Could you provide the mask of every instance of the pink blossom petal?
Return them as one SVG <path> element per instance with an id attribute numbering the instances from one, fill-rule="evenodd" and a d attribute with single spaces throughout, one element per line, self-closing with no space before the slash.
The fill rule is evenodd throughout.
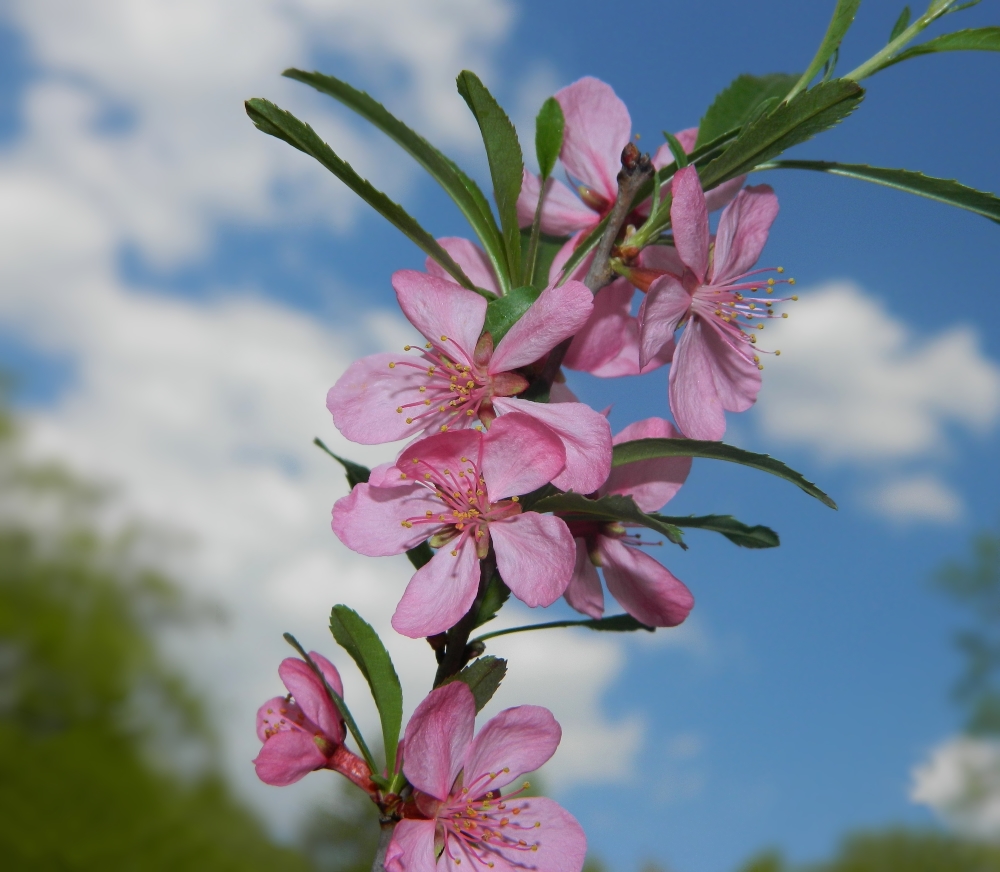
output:
<path id="1" fill-rule="evenodd" d="M 407 410 L 397 413 L 397 408 L 412 401 L 418 394 L 419 388 L 428 382 L 426 370 L 398 364 L 409 356 L 402 352 L 396 353 L 384 353 L 368 356 L 352 363 L 329 391 L 327 397 L 327 406 L 337 427 L 346 438 L 362 444 L 380 444 L 411 436 L 428 423 L 427 417 L 415 424 L 406 424 Z M 389 363 L 398 363 L 391 369 Z"/>
<path id="2" fill-rule="evenodd" d="M 551 428 L 531 416 L 516 412 L 496 418 L 486 436 L 483 453 L 482 472 L 490 501 L 497 501 L 511 496 L 527 494 L 552 480 L 564 468 L 566 456 L 562 441 Z"/>
<path id="3" fill-rule="evenodd" d="M 431 496 L 427 489 L 416 483 L 409 486 L 376 487 L 363 483 L 355 486 L 348 495 L 338 500 L 333 507 L 331 528 L 347 547 L 366 556 L 389 556 L 402 553 L 423 541 L 429 536 L 428 527 L 418 524 L 406 528 L 402 522 L 414 517 L 424 517 L 427 511 L 439 512 L 443 509 L 441 501 Z"/>
<path id="4" fill-rule="evenodd" d="M 473 363 L 473 354 L 485 320 L 487 301 L 477 293 L 462 288 L 451 281 L 413 270 L 400 270 L 393 274 L 392 281 L 401 309 L 409 321 L 430 341 L 442 349 L 454 360 L 469 364 Z"/>
<path id="5" fill-rule="evenodd" d="M 700 318 L 691 318 L 678 343 L 669 377 L 669 402 L 674 419 L 681 430 L 688 438 L 718 441 L 724 436 L 726 425 L 724 412 L 716 387 L 713 372 L 714 360 L 705 338 L 714 332 L 711 327 L 705 326 Z"/>
<path id="6" fill-rule="evenodd" d="M 477 287 L 499 294 L 499 289 L 493 268 L 486 254 L 478 245 L 467 239 L 459 237 L 445 237 L 436 240 L 462 269 L 466 275 Z M 428 274 L 452 283 L 456 281 L 433 258 L 428 257 L 425 262 L 425 269 Z"/>
<path id="7" fill-rule="evenodd" d="M 657 511 L 673 497 L 685 481 L 691 469 L 692 457 L 666 457 L 633 462 L 612 469 L 607 481 L 600 490 L 600 494 L 614 494 L 631 495 L 642 510 L 648 512 Z M 617 445 L 626 442 L 650 438 L 677 438 L 681 435 L 670 422 L 660 418 L 649 418 L 631 424 L 613 438 L 613 444 Z"/>
<path id="8" fill-rule="evenodd" d="M 625 327 L 622 347 L 617 355 L 603 364 L 590 370 L 591 375 L 602 378 L 616 378 L 648 373 L 670 363 L 673 356 L 675 344 L 672 335 L 646 365 L 640 368 L 639 324 L 636 318 L 630 318 Z"/>
<path id="9" fill-rule="evenodd" d="M 541 232 L 560 237 L 569 236 L 583 229 L 590 230 L 599 222 L 600 215 L 585 205 L 567 186 L 551 176 L 547 182 L 547 190 L 541 218 Z M 539 177 L 524 170 L 521 191 L 517 202 L 519 227 L 529 227 L 533 224 L 540 188 Z"/>
<path id="10" fill-rule="evenodd" d="M 565 129 L 560 158 L 570 174 L 606 200 L 609 208 L 617 196 L 617 175 L 621 168 L 621 152 L 631 139 L 631 121 L 628 110 L 609 85 L 595 78 L 585 77 L 555 93 L 555 97 L 561 106 L 565 119 Z"/>
<path id="11" fill-rule="evenodd" d="M 254 761 L 257 775 L 264 783 L 275 786 L 286 786 L 299 780 L 310 772 L 323 767 L 328 762 L 310 734 L 297 729 L 277 732 L 267 739 Z"/>
<path id="12" fill-rule="evenodd" d="M 473 740 L 466 759 L 463 783 L 474 795 L 481 795 L 490 790 L 500 789 L 526 773 L 535 771 L 551 758 L 558 746 L 562 735 L 561 729 L 549 709 L 533 705 L 523 705 L 503 710 L 485 724 Z"/>
<path id="13" fill-rule="evenodd" d="M 620 278 L 600 290 L 593 298 L 593 312 L 585 324 L 576 334 L 564 359 L 564 365 L 571 370 L 593 371 L 614 358 L 620 353 L 627 337 L 629 324 L 632 319 L 631 304 L 635 290 L 625 279 Z"/>
<path id="14" fill-rule="evenodd" d="M 411 638 L 419 638 L 443 632 L 455 624 L 471 607 L 478 591 L 480 570 L 475 543 L 472 536 L 466 536 L 459 546 L 450 542 L 438 550 L 429 562 L 415 573 L 408 584 L 391 620 L 393 628 L 400 633 Z"/>
<path id="15" fill-rule="evenodd" d="M 369 485 L 375 487 L 394 487 L 398 486 L 409 487 L 413 484 L 412 480 L 405 477 L 401 474 L 401 470 L 397 467 L 395 461 L 391 461 L 379 465 L 371 469 L 368 481 Z"/>
<path id="16" fill-rule="evenodd" d="M 474 697 L 468 686 L 459 680 L 433 689 L 416 708 L 407 725 L 405 733 L 404 774 L 415 788 L 442 801 L 449 797 L 455 780 L 464 765 L 472 742 L 476 710 Z"/>
<path id="17" fill-rule="evenodd" d="M 574 335 L 586 323 L 594 308 L 594 296 L 583 283 L 575 281 L 568 281 L 560 287 L 547 287 L 524 314 L 510 329 L 498 345 L 489 363 L 488 371 L 492 375 L 526 366 L 541 358 L 562 341 Z"/>
<path id="18" fill-rule="evenodd" d="M 541 825 L 526 834 L 526 840 L 531 844 L 537 844 L 538 848 L 530 854 L 530 868 L 547 872 L 581 872 L 586 855 L 587 843 L 583 829 L 573 816 L 553 800 L 543 797 L 531 797 L 517 801 L 519 806 L 527 806 L 519 813 L 519 820 L 525 820 L 525 826 Z M 524 872 L 526 866 L 523 853 L 501 849 L 496 860 L 504 860 L 504 869 L 498 861 L 493 872 Z"/>
<path id="19" fill-rule="evenodd" d="M 323 732 L 324 736 L 335 742 L 342 742 L 344 737 L 344 729 L 341 717 L 327 693 L 325 688 L 306 662 L 296 658 L 286 658 L 279 666 L 279 676 L 306 717 Z M 334 666 L 324 657 L 316 652 L 309 653 L 332 688 L 338 695 L 343 696 L 343 687 L 339 674 Z"/>
<path id="20" fill-rule="evenodd" d="M 710 236 L 706 204 L 696 167 L 689 166 L 679 170 L 672 180 L 673 201 L 670 210 L 675 246 L 681 259 L 697 278 L 699 283 L 703 283 L 707 272 Z"/>
<path id="21" fill-rule="evenodd" d="M 568 386 L 564 383 L 555 382 L 550 389 L 550 403 L 579 402 L 579 399 Z"/>
<path id="22" fill-rule="evenodd" d="M 410 470 L 410 474 L 415 478 L 429 468 L 441 471 L 452 468 L 456 471 L 464 466 L 463 457 L 478 459 L 484 436 L 477 430 L 456 430 L 435 434 L 406 446 L 400 453 L 396 462 L 401 469 Z"/>
<path id="23" fill-rule="evenodd" d="M 596 568 L 590 560 L 586 541 L 581 538 L 576 538 L 576 560 L 573 575 L 564 595 L 566 600 L 571 607 L 593 619 L 600 619 L 604 612 L 604 599 L 602 586 Z"/>
<path id="24" fill-rule="evenodd" d="M 494 398 L 494 407 L 499 414 L 520 411 L 540 420 L 554 430 L 563 442 L 566 453 L 566 467 L 552 482 L 558 488 L 584 494 L 594 492 L 606 479 L 611 467 L 611 440 L 610 427 L 605 417 L 582 403 L 543 404 L 514 398 Z"/>
<path id="25" fill-rule="evenodd" d="M 685 266 L 675 247 L 667 245 L 651 245 L 641 251 L 640 258 L 641 266 L 648 269 L 663 270 L 672 273 L 679 278 L 683 275 Z"/>
<path id="26" fill-rule="evenodd" d="M 586 231 L 582 230 L 572 236 L 560 249 L 554 258 L 549 271 L 549 284 L 554 285 L 560 280 L 565 267 L 575 250 L 586 234 Z M 586 256 L 577 266 L 566 280 L 574 280 L 583 281 L 594 257 L 593 253 Z"/>
<path id="27" fill-rule="evenodd" d="M 435 852 L 435 821 L 431 820 L 403 819 L 396 824 L 387 852 L 384 867 L 387 872 L 437 872 L 437 860 Z"/>
<path id="28" fill-rule="evenodd" d="M 744 188 L 722 213 L 716 239 L 712 283 L 721 284 L 747 272 L 755 265 L 766 243 L 770 228 L 778 213 L 778 200 L 771 187 L 766 185 Z"/>
<path id="29" fill-rule="evenodd" d="M 648 626 L 669 627 L 682 623 L 693 607 L 693 597 L 687 587 L 656 560 L 638 548 L 626 546 L 618 539 L 600 536 L 598 542 L 604 575 L 609 591 L 629 614 Z"/>
<path id="30" fill-rule="evenodd" d="M 762 379 L 758 366 L 752 359 L 752 347 L 743 333 L 731 327 L 727 330 L 715 320 L 707 321 L 704 338 L 713 363 L 712 370 L 716 391 L 723 408 L 731 412 L 740 412 L 749 409 L 754 403 L 761 386 Z"/>
<path id="31" fill-rule="evenodd" d="M 639 320 L 640 363 L 644 366 L 658 355 L 662 355 L 664 348 L 674 342 L 674 334 L 683 318 L 688 314 L 692 303 L 692 298 L 679 280 L 670 274 L 665 274 L 652 283 L 640 311 Z"/>
<path id="32" fill-rule="evenodd" d="M 727 205 L 734 199 L 741 189 L 747 177 L 746 175 L 742 175 L 725 182 L 710 190 L 705 192 L 706 206 L 710 213 L 722 208 Z"/>
<path id="33" fill-rule="evenodd" d="M 564 593 L 572 576 L 575 560 L 575 542 L 564 521 L 557 517 L 529 512 L 491 523 L 489 528 L 496 554 L 497 566 L 501 576 L 514 595 L 531 607 L 550 605 Z"/>
<path id="34" fill-rule="evenodd" d="M 260 706 L 257 712 L 256 723 L 256 730 L 258 738 L 263 742 L 267 739 L 267 729 L 275 730 L 280 728 L 279 723 L 289 708 L 297 709 L 290 719 L 294 720 L 300 714 L 294 703 L 289 703 L 283 695 L 271 699 Z"/>

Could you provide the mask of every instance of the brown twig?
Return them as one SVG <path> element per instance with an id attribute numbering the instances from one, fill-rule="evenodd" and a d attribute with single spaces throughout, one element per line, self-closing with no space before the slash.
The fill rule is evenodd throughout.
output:
<path id="1" fill-rule="evenodd" d="M 434 687 L 438 686 L 446 679 L 458 673 L 475 654 L 468 644 L 470 636 L 476 625 L 476 621 L 483 596 L 496 568 L 495 558 L 491 552 L 481 563 L 481 577 L 478 594 L 471 608 L 461 620 L 447 632 L 447 639 L 444 649 L 439 655 L 439 663 L 434 682 Z"/>

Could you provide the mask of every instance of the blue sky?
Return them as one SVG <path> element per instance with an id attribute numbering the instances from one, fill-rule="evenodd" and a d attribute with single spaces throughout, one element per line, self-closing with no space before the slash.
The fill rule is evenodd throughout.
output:
<path id="1" fill-rule="evenodd" d="M 270 96 L 310 119 L 377 184 L 382 184 L 438 236 L 465 233 L 449 202 L 371 131 L 278 74 L 284 66 L 318 67 L 358 82 L 484 177 L 472 129 L 446 85 L 462 64 L 477 68 L 518 121 L 529 120 L 543 98 L 584 74 L 605 78 L 628 104 L 641 145 L 659 143 L 658 131 L 694 125 L 715 93 L 740 73 L 795 72 L 806 65 L 827 23 L 830 3 L 666 3 L 640 12 L 598 2 L 411 4 L 405 16 L 388 0 L 379 14 L 413 18 L 413 27 L 305 4 L 211 2 L 197 40 L 175 35 L 160 2 L 78 4 L 74 22 L 60 1 L 0 5 L 0 183 L 10 192 L 0 311 L 0 362 L 20 376 L 17 401 L 33 419 L 36 447 L 121 484 L 133 508 L 202 537 L 202 554 L 186 564 L 197 584 L 233 605 L 238 630 L 201 648 L 225 664 L 248 661 L 261 633 L 267 657 L 283 656 L 271 637 L 290 628 L 322 645 L 323 609 L 333 602 L 401 590 L 401 566 L 376 579 L 327 541 L 325 510 L 342 487 L 327 467 L 300 450 L 315 433 L 334 440 L 319 394 L 300 411 L 295 378 L 323 389 L 351 357 L 403 335 L 388 280 L 394 269 L 421 266 L 421 254 L 366 211 L 353 209 L 337 183 L 241 118 L 238 97 Z M 598 640 L 580 633 L 547 640 L 532 693 L 561 694 L 584 739 L 573 766 L 598 770 L 593 779 L 553 775 L 560 799 L 582 820 L 595 852 L 619 871 L 653 858 L 685 872 L 726 871 L 757 848 L 779 844 L 797 859 L 820 856 L 849 827 L 932 822 L 931 812 L 907 799 L 912 768 L 961 725 L 947 691 L 959 665 L 948 641 L 959 615 L 928 585 L 932 570 L 999 515 L 996 464 L 1000 346 L 992 321 L 999 229 L 981 217 L 862 183 L 795 172 L 769 173 L 782 207 L 763 260 L 784 265 L 800 284 L 806 322 L 823 341 L 794 345 L 795 308 L 782 338 L 794 350 L 767 368 L 760 407 L 732 421 L 728 440 L 779 456 L 836 496 L 836 514 L 783 482 L 740 468 L 700 461 L 669 510 L 672 514 L 722 512 L 779 530 L 781 549 L 749 553 L 707 534 L 690 533 L 691 551 L 662 554 L 698 599 L 691 626 L 657 640 Z M 875 76 L 857 116 L 798 150 L 797 156 L 908 167 L 998 192 L 995 55 L 922 57 Z M 598 409 L 614 401 L 613 426 L 666 411 L 665 374 L 626 384 L 573 376 L 573 387 Z M 848 70 L 883 45 L 899 11 L 895 4 L 867 0 L 842 52 L 841 69 Z M 254 555 L 255 594 L 248 597 L 235 580 L 248 535 L 288 539 Z M 948 29 L 996 23 L 997 3 L 988 1 L 945 22 Z M 268 616 L 280 579 L 292 577 L 294 607 Z M 248 699 L 274 679 L 246 677 L 247 694 L 227 703 L 237 724 Z M 787 424 L 804 395 L 819 404 L 813 424 Z M 344 592 L 313 580 L 331 566 L 354 580 Z M 250 479 L 261 509 L 243 519 Z M 520 703 L 515 682 L 502 705 Z"/>

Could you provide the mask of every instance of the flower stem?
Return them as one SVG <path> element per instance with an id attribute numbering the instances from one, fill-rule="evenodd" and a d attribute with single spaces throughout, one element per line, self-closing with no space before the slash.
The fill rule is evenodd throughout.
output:
<path id="1" fill-rule="evenodd" d="M 469 637 L 475 628 L 480 606 L 488 584 L 496 570 L 496 561 L 491 549 L 490 554 L 481 561 L 481 576 L 478 594 L 471 608 L 461 620 L 447 632 L 445 644 L 438 654 L 438 667 L 434 681 L 434 687 L 438 687 L 443 681 L 458 673 L 476 654 L 477 647 L 469 645 Z"/>
<path id="2" fill-rule="evenodd" d="M 394 818 L 380 818 L 380 833 L 376 853 L 371 866 L 372 872 L 385 872 L 385 861 L 388 847 L 391 841 L 394 829 L 397 822 Z"/>

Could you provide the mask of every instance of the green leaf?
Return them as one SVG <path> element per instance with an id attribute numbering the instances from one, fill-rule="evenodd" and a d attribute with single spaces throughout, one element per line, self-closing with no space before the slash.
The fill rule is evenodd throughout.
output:
<path id="1" fill-rule="evenodd" d="M 517 214 L 517 200 L 520 193 L 523 173 L 523 157 L 515 129 L 507 115 L 475 74 L 467 70 L 460 73 L 457 79 L 458 89 L 476 118 L 482 134 L 491 174 L 507 259 L 507 274 L 513 282 L 521 275 L 520 230 Z"/>
<path id="2" fill-rule="evenodd" d="M 398 204 L 394 202 L 364 179 L 346 162 L 341 159 L 315 132 L 309 125 L 267 100 L 254 98 L 245 102 L 247 113 L 257 128 L 263 132 L 281 139 L 314 158 L 343 182 L 446 270 L 462 286 L 481 293 L 466 276 L 461 268 L 427 231 Z"/>
<path id="3" fill-rule="evenodd" d="M 495 572 L 487 585 L 480 603 L 475 622 L 475 627 L 481 626 L 494 619 L 499 611 L 509 598 L 510 590 L 500 577 L 499 573 Z"/>
<path id="4" fill-rule="evenodd" d="M 628 614 L 622 614 L 600 619 L 572 620 L 556 621 L 522 626 L 495 631 L 481 635 L 475 639 L 470 644 L 486 642 L 486 640 L 516 633 L 547 629 L 573 627 L 582 627 L 597 631 L 628 632 L 639 630 L 654 632 L 656 628 L 643 624 Z"/>
<path id="5" fill-rule="evenodd" d="M 835 80 L 817 86 L 778 106 L 768 115 L 760 118 L 742 130 L 732 145 L 699 173 L 703 186 L 706 190 L 722 182 L 752 170 L 760 163 L 775 157 L 791 147 L 807 140 L 816 134 L 835 125 L 854 110 L 862 99 L 864 91 L 857 83 L 846 80 Z"/>
<path id="6" fill-rule="evenodd" d="M 347 479 L 350 488 L 353 489 L 356 484 L 361 483 L 367 483 L 369 479 L 371 470 L 364 466 L 343 458 L 336 454 L 320 439 L 317 436 L 312 442 L 343 466 Z"/>
<path id="7" fill-rule="evenodd" d="M 490 333 L 496 346 L 509 330 L 523 315 L 539 296 L 541 292 L 532 286 L 525 286 L 513 289 L 505 296 L 493 299 L 488 304 L 484 326 L 484 330 Z"/>
<path id="8" fill-rule="evenodd" d="M 426 541 L 406 551 L 406 555 L 415 568 L 419 569 L 431 560 L 434 555 L 434 553 Z"/>
<path id="9" fill-rule="evenodd" d="M 663 134 L 676 164 L 679 169 L 688 166 L 689 160 L 683 146 L 673 134 L 664 130 Z"/>
<path id="10" fill-rule="evenodd" d="M 750 452 L 721 442 L 681 439 L 668 439 L 653 438 L 630 441 L 616 445 L 613 450 L 612 466 L 617 467 L 632 462 L 654 458 L 679 456 L 723 460 L 748 466 L 773 474 L 790 482 L 831 508 L 837 509 L 835 502 L 814 484 L 783 463 L 767 455 Z"/>
<path id="11" fill-rule="evenodd" d="M 906 49 L 892 57 L 877 68 L 881 70 L 907 59 L 922 55 L 947 51 L 1000 51 L 1000 26 L 990 26 L 979 28 L 962 30 L 942 35 Z"/>
<path id="12" fill-rule="evenodd" d="M 381 130 L 411 155 L 448 194 L 456 204 L 479 238 L 496 272 L 503 273 L 505 268 L 505 256 L 501 236 L 488 201 L 477 184 L 452 161 L 367 94 L 334 77 L 316 72 L 311 73 L 295 69 L 287 69 L 283 76 L 302 82 L 339 101 Z"/>
<path id="13" fill-rule="evenodd" d="M 698 130 L 696 148 L 701 146 L 732 130 L 741 128 L 752 116 L 756 108 L 771 98 L 784 98 L 798 79 L 798 75 L 776 73 L 763 76 L 740 75 L 724 90 L 718 94 L 702 118 Z"/>
<path id="14" fill-rule="evenodd" d="M 755 549 L 777 547 L 781 544 L 778 534 L 766 526 L 760 525 L 750 526 L 742 523 L 730 515 L 686 516 L 681 517 L 665 516 L 654 512 L 654 517 L 676 526 L 708 530 L 720 533 L 738 546 Z"/>
<path id="15" fill-rule="evenodd" d="M 1000 223 L 1000 198 L 990 193 L 979 191 L 961 184 L 957 181 L 932 177 L 914 171 L 821 161 L 780 160 L 764 164 L 759 169 L 801 169 L 818 171 L 867 181 L 915 194 L 973 212 Z"/>
<path id="16" fill-rule="evenodd" d="M 556 256 L 565 243 L 567 239 L 540 234 L 536 244 L 536 252 L 533 273 L 527 282 L 540 291 L 545 289 L 548 285 L 551 266 Z M 526 228 L 521 230 L 522 250 L 522 257 L 526 261 L 531 239 L 531 230 Z"/>
<path id="17" fill-rule="evenodd" d="M 891 31 L 888 42 L 892 42 L 904 32 L 909 25 L 911 17 L 911 11 L 908 5 L 902 10 Z"/>
<path id="18" fill-rule="evenodd" d="M 827 62 L 839 48 L 842 41 L 853 21 L 862 0 L 838 0 L 831 20 L 825 35 L 814 57 L 809 66 L 789 93 L 789 98 L 805 90 Z"/>
<path id="19" fill-rule="evenodd" d="M 375 630 L 354 611 L 343 605 L 335 605 L 331 611 L 330 628 L 335 639 L 352 657 L 368 683 L 380 716 L 388 771 L 393 771 L 400 729 L 402 724 L 403 702 L 401 686 L 389 654 Z"/>
<path id="20" fill-rule="evenodd" d="M 535 142 L 537 158 L 542 179 L 546 179 L 551 175 L 561 150 L 565 124 L 565 119 L 560 105 L 554 97 L 550 97 L 543 104 L 536 118 Z"/>
<path id="21" fill-rule="evenodd" d="M 448 678 L 443 684 L 448 684 L 454 681 L 461 681 L 468 685 L 474 696 L 477 714 L 492 698 L 506 674 L 507 668 L 507 660 L 490 655 L 479 658 L 466 666 L 457 674 Z"/>
<path id="22" fill-rule="evenodd" d="M 639 524 L 662 534 L 672 542 L 686 549 L 682 533 L 675 525 L 664 521 L 657 515 L 644 513 L 631 496 L 609 495 L 595 500 L 573 492 L 567 492 L 543 498 L 533 505 L 532 511 L 541 512 L 556 512 L 565 518 L 573 520 L 616 521 Z"/>

